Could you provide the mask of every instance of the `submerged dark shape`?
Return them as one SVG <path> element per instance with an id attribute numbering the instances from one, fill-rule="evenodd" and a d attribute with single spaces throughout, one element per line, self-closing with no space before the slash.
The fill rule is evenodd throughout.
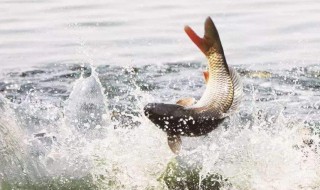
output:
<path id="1" fill-rule="evenodd" d="M 144 107 L 145 114 L 154 124 L 167 133 L 168 137 L 168 145 L 174 153 L 178 153 L 181 148 L 181 141 L 180 136 L 199 136 L 207 134 L 216 128 L 223 120 L 237 109 L 240 103 L 242 95 L 242 85 L 239 77 L 235 70 L 228 66 L 225 58 L 224 53 L 218 32 L 213 22 L 209 16 L 205 22 L 205 33 L 203 38 L 201 38 L 188 26 L 185 27 L 185 31 L 190 38 L 206 56 L 208 60 L 208 71 L 203 72 L 207 86 L 200 100 L 195 103 L 195 98 L 186 98 L 179 100 L 176 104 L 154 103 L 150 103 Z"/>

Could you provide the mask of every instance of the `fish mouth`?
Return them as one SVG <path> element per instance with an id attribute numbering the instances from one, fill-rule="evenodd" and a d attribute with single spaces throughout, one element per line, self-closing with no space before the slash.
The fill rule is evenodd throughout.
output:
<path id="1" fill-rule="evenodd" d="M 148 103 L 144 108 L 144 112 L 147 117 L 148 117 L 154 108 L 155 107 L 155 103 Z"/>

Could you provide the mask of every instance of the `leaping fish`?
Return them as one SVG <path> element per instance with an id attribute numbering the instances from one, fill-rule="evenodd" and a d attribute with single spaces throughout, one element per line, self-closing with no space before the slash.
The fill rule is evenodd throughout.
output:
<path id="1" fill-rule="evenodd" d="M 207 134 L 216 128 L 224 119 L 237 110 L 242 98 L 242 84 L 239 76 L 233 68 L 228 67 L 218 32 L 213 22 L 209 16 L 205 22 L 205 33 L 203 38 L 200 38 L 189 26 L 185 26 L 184 30 L 190 38 L 206 56 L 208 60 L 208 71 L 203 72 L 206 83 L 206 88 L 200 100 L 196 102 L 195 98 L 186 98 L 179 100 L 176 104 L 154 103 L 150 103 L 145 106 L 144 109 L 145 114 L 154 124 L 167 133 L 168 137 L 168 144 L 172 151 L 177 154 L 181 148 L 181 140 L 180 136 L 199 136 Z"/>

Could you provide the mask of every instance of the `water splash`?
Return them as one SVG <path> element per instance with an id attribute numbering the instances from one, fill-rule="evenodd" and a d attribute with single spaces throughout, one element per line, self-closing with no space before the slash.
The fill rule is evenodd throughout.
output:
<path id="1" fill-rule="evenodd" d="M 303 115 L 305 108 L 298 109 L 286 102 L 295 100 L 299 97 L 304 100 L 310 96 L 309 91 L 314 91 L 315 80 L 295 81 L 294 77 L 287 77 L 286 85 L 291 86 L 298 83 L 297 89 L 292 93 L 278 87 L 282 74 L 269 73 L 261 78 L 258 71 L 240 70 L 244 78 L 246 96 L 239 114 L 234 115 L 217 129 L 207 136 L 195 138 L 183 138 L 183 150 L 178 157 L 172 154 L 167 144 L 166 135 L 157 128 L 143 116 L 142 107 L 149 102 L 160 101 L 173 102 L 181 96 L 191 95 L 197 97 L 194 89 L 201 91 L 203 84 L 200 73 L 201 65 L 197 64 L 173 64 L 162 66 L 147 66 L 140 68 L 122 68 L 105 66 L 97 69 L 98 75 L 93 69 L 85 68 L 89 72 L 80 78 L 83 67 L 71 66 L 71 71 L 59 68 L 57 72 L 51 71 L 49 83 L 45 81 L 35 87 L 47 86 L 51 84 L 63 84 L 56 82 L 61 80 L 68 86 L 73 85 L 69 96 L 58 85 L 54 87 L 61 97 L 70 98 L 54 99 L 57 95 L 53 93 L 51 98 L 44 97 L 37 88 L 27 94 L 27 98 L 21 104 L 10 104 L 2 97 L 1 134 L 11 134 L 0 138 L 10 145 L 5 148 L 3 163 L 13 162 L 24 167 L 2 167 L 3 174 L 1 180 L 5 182 L 10 178 L 25 184 L 36 184 L 40 181 L 44 184 L 51 183 L 50 180 L 59 181 L 59 188 L 73 184 L 90 184 L 92 189 L 165 189 L 180 184 L 187 189 L 186 181 L 192 179 L 193 187 L 206 189 L 202 182 L 209 184 L 210 180 L 222 180 L 220 184 L 227 183 L 219 189 L 317 189 L 320 183 L 319 170 L 319 156 L 317 150 L 319 138 L 316 134 L 318 126 L 314 116 L 317 112 L 317 104 L 305 101 L 300 103 L 311 106 L 307 115 Z M 34 81 L 44 77 L 46 72 L 35 73 L 37 79 L 30 75 L 22 75 L 25 80 Z M 61 70 L 65 73 L 71 72 L 73 77 L 61 73 L 56 77 Z M 189 73 L 191 77 L 187 78 L 179 73 Z M 189 175 L 187 171 L 192 171 L 195 175 Z M 200 72 L 199 76 L 195 74 L 195 70 Z M 299 91 L 307 85 L 308 89 Z M 276 84 L 272 89 L 269 84 Z M 11 95 L 15 92 L 7 90 Z M 181 169 L 186 171 L 175 171 Z M 293 108 L 297 113 L 292 112 Z"/>
<path id="2" fill-rule="evenodd" d="M 235 189 L 282 189 L 286 190 L 293 189 L 309 189 L 316 188 L 320 179 L 319 172 L 320 158 L 316 150 L 318 146 L 319 137 L 312 133 L 310 128 L 305 128 L 305 123 L 292 118 L 287 118 L 280 112 L 276 119 L 270 117 L 258 119 L 249 125 L 241 126 L 239 129 L 238 122 L 230 124 L 231 128 L 227 130 L 217 131 L 209 135 L 206 143 L 206 147 L 202 149 L 201 153 L 204 158 L 202 174 L 204 175 L 208 173 L 219 173 L 230 181 Z M 268 125 L 267 121 L 273 119 L 272 126 Z M 259 118 L 258 115 L 263 115 L 260 111 L 255 118 Z"/>
<path id="3" fill-rule="evenodd" d="M 43 174 L 37 164 L 30 157 L 28 148 L 24 142 L 26 141 L 26 137 L 23 130 L 17 124 L 14 112 L 10 107 L 9 102 L 0 94 L 0 109 L 1 113 L 0 118 L 0 185 L 5 181 L 18 181 L 26 183 L 42 175 Z"/>
<path id="4" fill-rule="evenodd" d="M 69 126 L 74 128 L 89 136 L 91 135 L 92 129 L 97 128 L 101 128 L 101 126 L 105 126 L 108 119 L 107 112 L 107 103 L 104 96 L 103 88 L 97 75 L 94 68 L 91 68 L 91 75 L 85 79 L 83 76 L 75 82 L 71 93 L 66 103 L 65 109 L 64 111 L 66 118 L 67 123 Z"/>

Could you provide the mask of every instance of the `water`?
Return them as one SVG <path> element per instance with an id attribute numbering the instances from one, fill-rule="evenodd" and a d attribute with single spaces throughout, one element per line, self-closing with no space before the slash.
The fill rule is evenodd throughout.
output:
<path id="1" fill-rule="evenodd" d="M 2 113 L 0 117 L 0 188 L 5 189 L 109 189 L 158 189 L 205 188 L 212 180 L 221 183 L 221 189 L 320 189 L 318 143 L 320 103 L 319 57 L 318 48 L 320 26 L 317 21 L 320 5 L 318 1 L 263 1 L 257 2 L 250 0 L 216 2 L 194 1 L 165 1 L 153 2 L 141 0 L 137 1 L 96 1 L 90 3 L 86 1 L 2 1 L 0 14 L 0 55 L 1 59 L 0 86 L 0 108 Z M 197 138 L 183 138 L 183 150 L 178 157 L 172 154 L 167 146 L 166 135 L 143 116 L 143 106 L 150 102 L 174 102 L 182 97 L 193 97 L 199 99 L 205 87 L 201 72 L 206 68 L 205 59 L 183 32 L 183 26 L 187 23 L 202 34 L 204 20 L 210 14 L 218 28 L 229 64 L 235 67 L 243 79 L 245 96 L 239 111 L 227 120 L 216 130 L 206 136 Z"/>
<path id="2" fill-rule="evenodd" d="M 256 66 L 270 68 L 272 64 L 283 68 L 297 66 L 319 62 L 318 44 L 320 39 L 318 33 L 320 26 L 318 22 L 320 2 L 316 0 L 304 1 L 293 0 L 264 1 L 243 0 L 235 2 L 230 0 L 224 1 L 177 1 L 173 2 L 168 0 L 151 2 L 146 0 L 139 0 L 132 2 L 123 0 L 119 1 L 98 1 L 90 2 L 83 0 L 78 1 L 48 0 L 43 1 L 31 0 L 22 1 L 10 0 L 1 0 L 0 33 L 0 54 L 2 59 L 1 66 L 13 68 L 52 63 L 88 61 L 95 65 L 108 64 L 116 65 L 159 64 L 166 62 L 195 61 L 204 60 L 203 56 L 190 41 L 183 31 L 183 26 L 187 24 L 195 28 L 200 34 L 203 30 L 203 23 L 206 16 L 211 16 L 217 25 L 222 39 L 226 55 L 230 64 L 246 64 L 256 68 Z"/>

